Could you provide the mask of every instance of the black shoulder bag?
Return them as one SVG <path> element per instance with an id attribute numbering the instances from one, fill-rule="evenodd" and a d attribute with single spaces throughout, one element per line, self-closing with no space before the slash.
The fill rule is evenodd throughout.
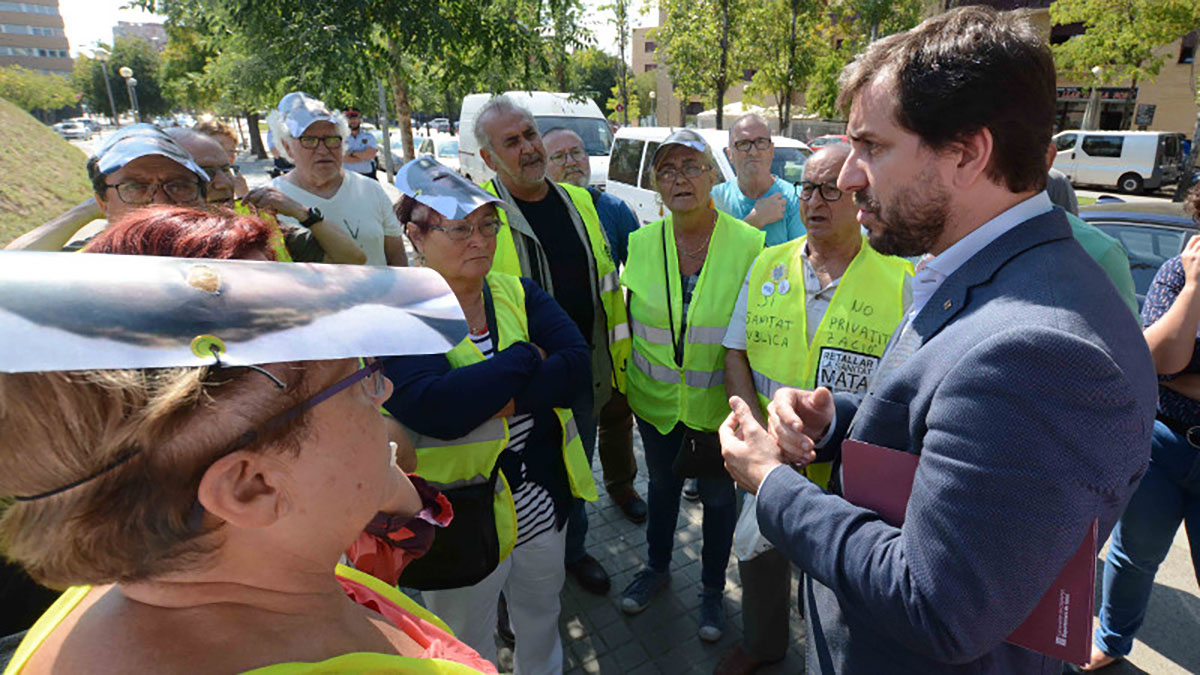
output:
<path id="1" fill-rule="evenodd" d="M 498 488 L 500 466 L 497 461 L 486 481 L 475 484 L 441 490 L 453 508 L 453 519 L 447 527 L 436 530 L 432 546 L 423 556 L 411 562 L 403 571 L 399 579 L 400 586 L 422 590 L 440 590 L 470 586 L 484 580 L 500 563 L 499 539 L 495 521 L 494 498 Z M 485 281 L 483 289 L 486 318 L 493 343 L 498 351 L 500 343 L 491 292 Z"/>

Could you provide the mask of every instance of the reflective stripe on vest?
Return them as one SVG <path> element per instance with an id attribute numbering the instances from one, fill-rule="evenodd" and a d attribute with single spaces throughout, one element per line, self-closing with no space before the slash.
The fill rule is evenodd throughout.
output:
<path id="1" fill-rule="evenodd" d="M 762 247 L 764 233 L 720 211 L 706 257 L 687 312 L 682 366 L 676 364 L 672 339 L 678 335 L 682 321 L 682 291 L 671 216 L 633 232 L 629 239 L 629 257 L 621 280 L 631 293 L 629 309 L 632 339 L 631 367 L 628 372 L 628 399 L 633 411 L 666 435 L 679 421 L 696 430 L 711 431 L 716 429 L 729 413 L 724 387 L 724 348 L 721 343 L 745 275 Z M 668 325 L 667 302 L 671 302 L 673 325 Z"/>
<path id="2" fill-rule="evenodd" d="M 809 345 L 803 255 L 806 237 L 765 249 L 755 261 L 748 278 L 750 292 L 746 320 L 747 335 L 746 352 L 759 401 L 764 410 L 778 389 L 785 386 L 811 389 L 822 385 L 835 392 L 860 393 L 866 388 L 891 335 L 902 318 L 904 285 L 912 272 L 911 263 L 901 258 L 884 256 L 873 250 L 863 235 L 860 249 L 845 271 Z M 828 463 L 808 466 L 807 476 L 825 488 L 830 471 Z"/>
<path id="3" fill-rule="evenodd" d="M 584 226 L 596 270 L 596 286 L 604 316 L 609 353 L 612 365 L 614 387 L 621 392 L 626 392 L 626 372 L 628 356 L 631 347 L 627 311 L 616 268 L 593 201 L 587 190 L 570 184 L 558 183 L 570 199 Z M 498 235 L 492 270 L 514 276 L 529 276 L 529 270 L 523 270 L 505 208 L 497 209 L 502 225 Z M 499 195 L 493 178 L 483 185 L 484 189 L 494 195 Z M 590 342 L 593 337 L 585 336 Z"/>

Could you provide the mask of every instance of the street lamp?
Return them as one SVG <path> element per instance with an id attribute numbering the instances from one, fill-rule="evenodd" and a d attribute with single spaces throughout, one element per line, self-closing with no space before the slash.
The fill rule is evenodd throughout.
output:
<path id="1" fill-rule="evenodd" d="M 649 92 L 649 96 L 651 104 L 651 126 L 657 126 L 657 111 L 656 102 L 657 94 L 656 89 L 651 89 Z"/>
<path id="2" fill-rule="evenodd" d="M 107 50 L 101 49 L 94 50 L 95 59 L 100 62 L 101 66 L 113 121 L 116 128 L 119 128 L 119 120 L 116 113 L 114 100 L 111 88 L 111 84 L 106 65 L 111 56 Z"/>
<path id="3" fill-rule="evenodd" d="M 1084 113 L 1083 119 L 1081 124 L 1082 130 L 1097 130 L 1100 110 L 1100 93 L 1098 85 L 1103 69 L 1098 65 L 1091 69 L 1093 76 L 1093 83 L 1091 95 Z"/>
<path id="4" fill-rule="evenodd" d="M 133 76 L 133 70 L 127 66 L 124 66 L 119 69 L 119 73 L 125 80 L 132 110 L 134 114 L 135 123 L 140 121 L 140 112 L 137 101 L 136 94 L 136 89 L 137 81 Z"/>

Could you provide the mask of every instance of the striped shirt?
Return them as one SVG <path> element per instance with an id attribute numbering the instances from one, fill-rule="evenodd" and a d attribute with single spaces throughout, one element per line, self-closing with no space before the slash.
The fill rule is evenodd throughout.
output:
<path id="1" fill-rule="evenodd" d="M 534 420 L 532 414 L 517 414 L 507 418 L 509 430 L 509 440 L 505 449 L 522 457 L 520 467 L 522 484 L 513 492 L 514 503 L 517 519 L 517 538 L 514 546 L 519 546 L 536 536 L 556 527 L 556 519 L 553 500 L 546 489 L 528 479 L 522 454 L 527 439 L 534 427 Z M 481 335 L 470 334 L 471 340 L 484 356 L 489 359 L 496 355 L 496 351 L 489 332 Z"/>

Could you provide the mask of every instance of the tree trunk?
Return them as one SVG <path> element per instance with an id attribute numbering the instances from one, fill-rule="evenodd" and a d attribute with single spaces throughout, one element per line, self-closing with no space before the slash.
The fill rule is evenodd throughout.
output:
<path id="1" fill-rule="evenodd" d="M 1196 154 L 1200 151 L 1200 114 L 1197 114 L 1196 123 L 1194 128 L 1193 139 L 1191 149 L 1184 163 L 1183 172 L 1179 179 L 1172 201 L 1177 202 L 1182 202 L 1191 188 L 1191 179 L 1196 162 L 1195 161 Z"/>
<path id="2" fill-rule="evenodd" d="M 728 82 L 729 23 L 729 0 L 721 0 L 721 13 L 722 31 L 720 43 L 720 62 L 716 85 L 716 126 L 718 130 L 723 129 L 723 113 L 724 97 Z"/>
<path id="3" fill-rule="evenodd" d="M 1136 98 L 1134 95 L 1134 91 L 1137 87 L 1138 80 L 1136 74 L 1132 79 L 1130 89 L 1130 93 L 1125 106 L 1125 110 L 1123 114 L 1121 129 L 1126 130 L 1132 129 L 1135 120 Z"/>
<path id="4" fill-rule="evenodd" d="M 628 73 L 626 68 L 625 53 L 627 42 L 627 32 L 628 28 L 626 0 L 616 0 L 615 10 L 617 17 L 617 26 L 619 37 L 619 63 L 618 67 L 619 89 L 619 100 L 622 106 L 621 120 L 624 126 L 629 126 L 628 112 L 629 108 L 628 91 Z"/>
<path id="5" fill-rule="evenodd" d="M 259 129 L 259 114 L 255 111 L 245 111 L 243 114 L 247 123 L 247 132 L 250 142 L 250 151 L 259 159 L 266 159 L 268 155 L 264 148 L 264 146 Z"/>
<path id="6" fill-rule="evenodd" d="M 790 3 L 791 13 L 791 21 L 790 36 L 788 47 L 787 77 L 784 89 L 784 99 L 782 103 L 782 112 L 779 123 L 780 135 L 790 136 L 791 100 L 795 89 L 796 47 L 796 37 L 799 12 L 798 2 L 794 0 Z"/>
<path id="7" fill-rule="evenodd" d="M 393 98 L 397 116 L 397 124 L 400 129 L 403 158 L 406 163 L 415 157 L 412 133 L 411 114 L 407 76 L 403 69 L 403 62 L 402 57 L 394 41 L 390 37 L 388 44 L 393 66 L 388 73 L 388 79 L 393 91 Z"/>

